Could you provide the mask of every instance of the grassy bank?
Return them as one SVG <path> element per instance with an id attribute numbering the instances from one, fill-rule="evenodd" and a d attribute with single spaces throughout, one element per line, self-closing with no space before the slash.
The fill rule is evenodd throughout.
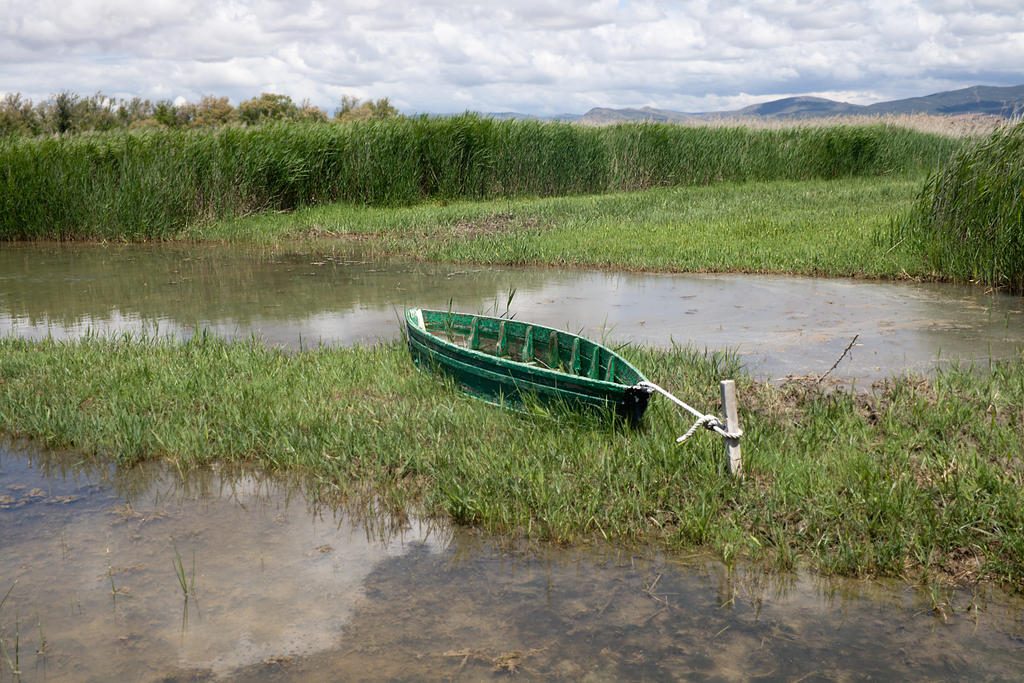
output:
<path id="1" fill-rule="evenodd" d="M 392 509 L 420 509 L 490 530 L 564 542 L 602 536 L 619 541 L 653 541 L 672 549 L 711 546 L 729 562 L 742 557 L 785 569 L 804 564 L 829 573 L 998 582 L 1020 590 L 1024 584 L 1024 357 L 1006 365 L 945 371 L 930 379 L 897 379 L 868 397 L 821 393 L 803 386 L 770 387 L 739 377 L 746 481 L 735 481 L 725 473 L 720 440 L 704 432 L 678 447 L 673 438 L 689 425 L 661 400 L 654 403 L 640 432 L 624 431 L 597 417 L 510 414 L 469 399 L 433 377 L 416 372 L 401 344 L 288 354 L 257 343 L 232 343 L 201 337 L 186 343 L 123 338 L 63 343 L 0 339 L 0 431 L 101 455 L 123 465 L 160 458 L 187 468 L 212 462 L 251 461 L 276 469 L 305 472 L 327 490 L 349 490 L 371 483 Z M 631 348 L 624 353 L 654 381 L 699 405 L 714 408 L 716 380 L 738 374 L 735 360 L 678 349 L 666 352 Z"/>
<path id="2" fill-rule="evenodd" d="M 911 209 L 923 179 L 917 178 L 894 177 L 850 178 L 834 181 L 756 181 L 696 187 L 657 188 L 640 192 L 555 198 L 421 204 L 409 207 L 371 207 L 336 204 L 220 222 L 189 234 L 198 239 L 272 243 L 293 239 L 315 240 L 317 249 L 343 249 L 356 240 L 369 249 L 442 261 L 493 264 L 579 266 L 635 270 L 776 272 L 898 278 L 936 275 L 917 252 L 903 245 L 878 247 L 876 236 L 887 228 L 895 212 Z"/>
<path id="3" fill-rule="evenodd" d="M 667 186 L 705 185 L 725 181 L 826 179 L 859 176 L 887 176 L 921 173 L 960 146 L 959 140 L 884 125 L 775 129 L 721 128 L 634 124 L 595 128 L 556 123 L 502 121 L 466 116 L 450 118 L 402 118 L 337 124 L 287 123 L 199 130 L 173 130 L 0 140 L 0 240 L 47 239 L 168 240 L 217 219 L 340 201 L 360 205 L 407 205 L 425 201 L 592 194 Z"/>

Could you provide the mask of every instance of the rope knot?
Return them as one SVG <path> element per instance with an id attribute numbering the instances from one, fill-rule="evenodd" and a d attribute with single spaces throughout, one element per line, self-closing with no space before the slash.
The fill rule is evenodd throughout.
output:
<path id="1" fill-rule="evenodd" d="M 677 438 L 676 442 L 681 443 L 690 437 L 702 426 L 709 430 L 715 431 L 727 439 L 739 439 L 743 433 L 741 429 L 731 432 L 727 430 L 727 425 L 716 416 L 711 414 L 702 414 L 659 386 L 648 381 L 642 381 L 636 386 L 661 394 L 680 407 L 697 417 L 696 421 L 685 434 Z"/>
<path id="2" fill-rule="evenodd" d="M 702 427 L 712 431 L 717 427 L 725 428 L 718 417 L 710 414 L 705 414 L 697 419 L 693 425 L 689 429 L 686 433 L 676 439 L 676 443 L 682 443 L 694 434 Z"/>

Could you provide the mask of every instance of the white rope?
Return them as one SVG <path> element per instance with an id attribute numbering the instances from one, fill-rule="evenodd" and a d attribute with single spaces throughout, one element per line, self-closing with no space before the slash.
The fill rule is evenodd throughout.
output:
<path id="1" fill-rule="evenodd" d="M 718 418 L 712 415 L 704 415 L 695 422 L 686 433 L 676 439 L 676 443 L 681 443 L 698 431 L 702 426 L 710 429 L 714 427 L 708 426 L 719 422 Z"/>
<path id="2" fill-rule="evenodd" d="M 636 385 L 658 392 L 680 407 L 694 415 L 697 419 L 687 432 L 676 439 L 677 443 L 681 443 L 690 437 L 701 427 L 714 431 L 728 439 L 739 439 L 743 433 L 741 429 L 731 432 L 727 430 L 726 425 L 717 416 L 710 414 L 703 414 L 698 411 L 659 386 L 648 381 L 644 381 Z"/>

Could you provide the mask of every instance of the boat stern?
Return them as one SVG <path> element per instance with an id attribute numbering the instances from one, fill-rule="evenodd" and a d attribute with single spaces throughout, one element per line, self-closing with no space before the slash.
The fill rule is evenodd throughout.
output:
<path id="1" fill-rule="evenodd" d="M 617 407 L 618 414 L 623 418 L 633 427 L 637 427 L 640 423 L 643 415 L 648 405 L 653 389 L 648 386 L 642 384 L 638 384 L 625 389 L 622 400 Z"/>

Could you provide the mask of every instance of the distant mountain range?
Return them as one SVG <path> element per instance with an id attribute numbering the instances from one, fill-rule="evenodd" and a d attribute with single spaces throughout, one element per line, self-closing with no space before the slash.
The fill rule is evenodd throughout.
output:
<path id="1" fill-rule="evenodd" d="M 604 124 L 634 121 L 679 122 L 707 119 L 741 117 L 780 118 L 791 119 L 854 115 L 915 114 L 948 115 L 985 115 L 1012 118 L 1024 116 L 1024 85 L 1004 87 L 979 85 L 957 90 L 937 93 L 925 96 L 876 103 L 869 105 L 857 105 L 823 98 L 803 96 L 785 98 L 729 111 L 689 113 L 647 107 L 617 109 L 596 107 L 582 115 L 564 114 L 551 117 L 536 117 L 512 112 L 489 114 L 496 118 L 544 118 L 593 124 Z"/>

